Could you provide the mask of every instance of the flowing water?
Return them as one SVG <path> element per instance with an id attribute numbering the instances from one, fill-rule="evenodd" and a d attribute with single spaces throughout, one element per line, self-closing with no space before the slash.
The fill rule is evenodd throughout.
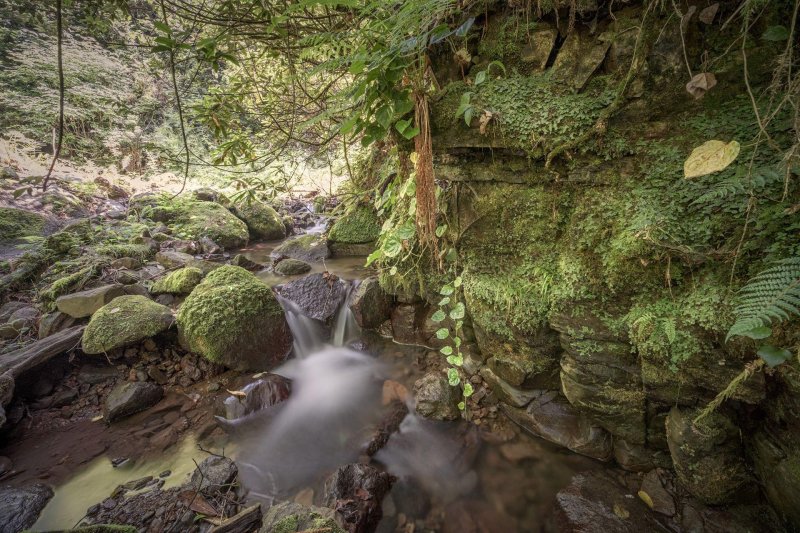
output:
<path id="1" fill-rule="evenodd" d="M 412 390 L 414 381 L 423 375 L 428 358 L 439 356 L 422 347 L 398 345 L 371 332 L 360 332 L 344 299 L 331 326 L 307 317 L 292 301 L 282 301 L 295 341 L 293 358 L 271 372 L 292 380 L 289 398 L 287 383 L 256 376 L 243 390 L 249 397 L 245 404 L 232 397 L 225 402 L 226 418 L 219 421 L 231 438 L 224 451 L 239 463 L 241 479 L 251 499 L 269 503 L 313 493 L 314 504 L 322 504 L 323 481 L 341 465 L 365 459 L 364 446 L 387 411 L 381 396 L 387 379 Z M 398 525 L 416 523 L 417 530 L 437 531 L 455 515 L 497 524 L 497 531 L 538 531 L 558 492 L 576 472 L 599 467 L 594 461 L 567 452 L 526 435 L 497 413 L 490 431 L 462 422 L 435 422 L 417 417 L 409 398 L 409 413 L 387 443 L 371 460 L 398 478 L 384 502 L 380 532 L 394 532 Z M 197 455 L 194 441 L 189 437 L 160 457 L 132 464 L 130 469 L 113 469 L 107 458 L 98 458 L 56 489 L 56 495 L 32 530 L 38 531 L 71 527 L 89 505 L 103 500 L 119 483 L 171 468 L 170 484 L 183 481 Z M 364 275 L 363 258 L 342 258 L 314 266 L 314 271 L 329 271 L 343 278 L 351 290 Z M 275 244 L 258 244 L 245 251 L 251 260 L 265 262 Z M 262 274 L 264 282 L 273 286 L 279 280 L 270 274 Z"/>

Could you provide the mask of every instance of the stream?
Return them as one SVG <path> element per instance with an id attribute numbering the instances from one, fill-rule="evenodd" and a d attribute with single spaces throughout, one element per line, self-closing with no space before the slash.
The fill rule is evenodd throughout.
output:
<path id="1" fill-rule="evenodd" d="M 324 480 L 341 465 L 366 461 L 398 478 L 382 503 L 383 513 L 378 532 L 409 531 L 408 524 L 416 524 L 416 531 L 467 531 L 458 523 L 487 524 L 491 531 L 539 531 L 553 505 L 555 494 L 567 485 L 575 473 L 602 467 L 599 463 L 526 434 L 495 410 L 490 428 L 461 422 L 442 422 L 423 419 L 414 413 L 412 389 L 432 359 L 441 356 L 425 347 L 398 344 L 371 331 L 360 331 L 344 298 L 330 327 L 304 315 L 293 302 L 281 299 L 295 341 L 293 358 L 271 372 L 291 380 L 291 393 L 286 400 L 275 404 L 275 388 L 256 374 L 242 390 L 249 394 L 246 406 L 233 395 L 224 399 L 227 418 L 217 418 L 228 434 L 223 452 L 236 460 L 249 500 L 269 505 L 284 499 L 324 506 Z M 74 527 L 91 505 L 102 501 L 120 484 L 145 476 L 165 476 L 165 487 L 181 484 L 194 469 L 194 461 L 201 459 L 194 436 L 190 435 L 161 454 L 133 459 L 116 468 L 106 456 L 100 456 L 72 472 L 55 487 L 55 495 L 31 530 L 44 531 Z M 384 446 L 370 457 L 364 454 L 364 444 L 394 406 L 389 400 L 402 398 L 409 411 Z M 312 273 L 328 271 L 347 285 L 347 295 L 368 273 L 360 257 L 332 259 L 313 265 Z M 260 243 L 242 251 L 252 260 L 267 264 L 269 255 L 278 243 Z M 257 276 L 270 286 L 293 280 L 264 271 Z"/>

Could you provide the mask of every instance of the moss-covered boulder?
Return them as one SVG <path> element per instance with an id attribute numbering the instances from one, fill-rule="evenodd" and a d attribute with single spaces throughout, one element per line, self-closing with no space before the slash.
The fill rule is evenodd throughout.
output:
<path id="1" fill-rule="evenodd" d="M 730 501 L 743 485 L 751 482 L 744 459 L 739 429 L 725 416 L 718 412 L 714 412 L 695 423 L 694 419 L 699 411 L 673 407 L 666 420 L 666 429 L 669 448 L 675 470 L 679 481 L 692 495 L 705 503 L 715 505 Z"/>
<path id="2" fill-rule="evenodd" d="M 29 211 L 8 207 L 0 207 L 0 242 L 9 242 L 26 237 L 35 236 L 40 236 L 45 228 L 46 220 L 42 215 Z"/>
<path id="3" fill-rule="evenodd" d="M 251 202 L 242 202 L 235 207 L 234 212 L 239 218 L 245 222 L 252 238 L 256 239 L 273 240 L 283 239 L 286 235 L 286 229 L 282 218 L 272 207 L 260 202 L 253 201 Z"/>
<path id="4" fill-rule="evenodd" d="M 249 237 L 247 225 L 218 203 L 197 201 L 199 202 L 185 202 L 175 211 L 175 215 L 170 222 L 177 237 L 194 240 L 198 240 L 202 237 L 208 237 L 220 246 L 228 249 L 242 247 L 247 244 Z"/>
<path id="5" fill-rule="evenodd" d="M 309 272 L 312 268 L 310 264 L 297 259 L 286 258 L 279 262 L 274 268 L 274 272 L 280 275 L 287 276 L 300 275 Z"/>
<path id="6" fill-rule="evenodd" d="M 168 329 L 174 322 L 173 314 L 169 308 L 152 301 L 141 295 L 126 295 L 118 297 L 95 312 L 90 322 L 83 333 L 82 344 L 83 351 L 88 354 L 101 354 L 129 344 L 135 343 L 158 334 Z"/>
<path id="7" fill-rule="evenodd" d="M 326 241 L 323 236 L 316 234 L 309 234 L 287 240 L 275 249 L 270 255 L 274 258 L 288 257 L 308 262 L 319 262 L 330 257 L 331 253 Z"/>
<path id="8" fill-rule="evenodd" d="M 373 242 L 380 236 L 381 225 L 375 212 L 371 207 L 365 206 L 357 206 L 340 217 L 332 226 L 328 237 L 331 242 L 344 243 L 366 243 Z"/>
<path id="9" fill-rule="evenodd" d="M 271 290 L 248 271 L 240 267 L 225 265 L 211 272 L 192 292 L 183 303 L 177 315 L 178 327 L 182 343 L 191 351 L 202 355 L 211 361 L 239 371 L 268 370 L 284 360 L 292 344 L 292 337 L 282 308 Z"/>
<path id="10" fill-rule="evenodd" d="M 154 294 L 174 294 L 183 295 L 188 294 L 202 281 L 203 273 L 199 268 L 191 267 L 184 267 L 170 273 L 166 276 L 156 281 L 149 291 Z"/>

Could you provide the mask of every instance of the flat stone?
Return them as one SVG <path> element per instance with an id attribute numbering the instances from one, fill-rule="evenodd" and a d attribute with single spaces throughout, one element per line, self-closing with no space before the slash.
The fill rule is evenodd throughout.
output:
<path id="1" fill-rule="evenodd" d="M 532 391 L 523 390 L 515 387 L 499 377 L 494 373 L 490 367 L 485 366 L 480 369 L 479 374 L 487 383 L 499 400 L 514 407 L 523 407 L 529 404 L 533 398 L 540 394 L 540 391 L 530 390 Z"/>
<path id="2" fill-rule="evenodd" d="M 6 487 L 0 488 L 0 530 L 4 533 L 15 533 L 33 526 L 42 511 L 54 494 L 51 488 L 43 484 L 35 484 L 24 488 Z"/>
<path id="3" fill-rule="evenodd" d="M 185 266 L 195 258 L 191 255 L 186 253 L 175 251 L 171 251 L 167 250 L 158 252 L 155 257 L 156 261 L 167 269 L 173 269 Z"/>
<path id="4" fill-rule="evenodd" d="M 126 417 L 146 409 L 160 401 L 163 396 L 163 388 L 151 382 L 127 382 L 119 385 L 113 389 L 107 398 L 104 408 L 104 417 L 109 423 Z"/>
<path id="5" fill-rule="evenodd" d="M 210 456 L 201 462 L 192 474 L 190 482 L 191 487 L 195 490 L 203 490 L 207 488 L 220 488 L 231 483 L 238 473 L 238 469 L 234 461 L 226 457 L 216 456 Z"/>
<path id="6" fill-rule="evenodd" d="M 96 312 L 96 311 L 116 298 L 125 294 L 124 286 L 120 284 L 112 284 L 59 297 L 56 301 L 56 305 L 59 311 L 75 318 L 81 318 L 90 316 Z"/>

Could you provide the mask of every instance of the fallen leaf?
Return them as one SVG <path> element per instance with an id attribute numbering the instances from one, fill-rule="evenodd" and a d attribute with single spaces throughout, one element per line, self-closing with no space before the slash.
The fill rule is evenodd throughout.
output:
<path id="1" fill-rule="evenodd" d="M 242 398 L 246 398 L 248 396 L 245 392 L 237 390 L 233 391 L 226 389 L 227 392 L 232 395 L 236 397 Z"/>
<path id="2" fill-rule="evenodd" d="M 648 493 L 643 490 L 639 490 L 637 494 L 638 494 L 639 498 L 651 509 L 653 509 L 654 505 L 654 503 L 652 499 L 649 495 Z"/>
<path id="3" fill-rule="evenodd" d="M 740 146 L 738 142 L 734 140 L 728 143 L 717 140 L 711 140 L 694 149 L 684 164 L 684 174 L 686 179 L 707 175 L 724 169 L 730 165 L 737 157 L 740 150 Z"/>
<path id="4" fill-rule="evenodd" d="M 613 508 L 613 512 L 620 518 L 625 519 L 629 518 L 630 514 L 630 512 L 621 505 L 618 503 L 614 503 Z"/>
<path id="5" fill-rule="evenodd" d="M 719 9 L 719 1 L 702 10 L 699 15 L 699 20 L 705 24 L 709 25 L 712 24 L 715 17 Z"/>
<path id="6" fill-rule="evenodd" d="M 487 127 L 493 118 L 493 114 L 489 111 L 485 110 L 479 119 L 479 130 L 482 135 L 486 134 Z"/>
<path id="7" fill-rule="evenodd" d="M 206 516 L 217 516 L 220 514 L 218 512 L 202 495 L 198 494 L 194 499 L 190 506 L 191 510 Z"/>
<path id="8" fill-rule="evenodd" d="M 695 74 L 686 86 L 686 90 L 696 99 L 699 99 L 703 97 L 707 91 L 714 87 L 717 83 L 716 76 L 712 73 L 704 73 Z"/>

